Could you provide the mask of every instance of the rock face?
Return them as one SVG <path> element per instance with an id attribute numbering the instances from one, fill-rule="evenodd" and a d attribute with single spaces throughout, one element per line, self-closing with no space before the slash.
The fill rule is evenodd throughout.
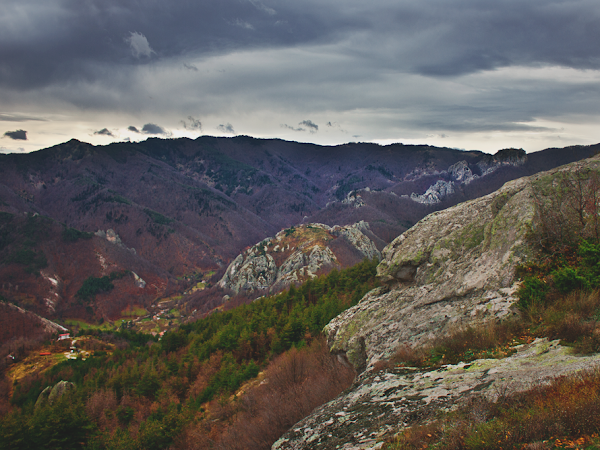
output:
<path id="1" fill-rule="evenodd" d="M 474 175 L 467 162 L 465 161 L 459 161 L 459 162 L 449 167 L 448 172 L 457 182 L 461 183 L 468 184 L 472 181 L 477 178 L 477 175 Z"/>
<path id="2" fill-rule="evenodd" d="M 356 305 L 332 320 L 324 329 L 331 351 L 347 358 L 359 373 L 354 385 L 335 400 L 317 409 L 274 444 L 273 449 L 379 449 L 387 433 L 398 430 L 443 408 L 452 409 L 474 392 L 491 398 L 503 389 L 518 391 L 557 376 L 596 367 L 600 361 L 600 356 L 576 357 L 555 341 L 538 340 L 529 345 L 521 346 L 513 356 L 500 360 L 481 360 L 428 372 L 408 368 L 377 371 L 375 363 L 390 357 L 400 345 L 417 346 L 466 326 L 501 319 L 517 313 L 515 292 L 519 286 L 514 274 L 517 266 L 535 257 L 538 251 L 528 234 L 537 227 L 534 195 L 539 186 L 555 182 L 563 172 L 582 170 L 600 170 L 600 156 L 508 183 L 494 193 L 427 216 L 384 249 L 377 274 L 386 285 L 370 292 Z"/>
<path id="3" fill-rule="evenodd" d="M 515 267 L 535 254 L 525 237 L 535 215 L 530 180 L 520 179 L 506 184 L 503 188 L 489 195 L 428 216 L 395 240 L 383 250 L 383 259 L 378 269 L 378 275 L 389 287 L 369 292 L 359 304 L 343 313 L 328 324 L 326 331 L 332 351 L 346 353 L 354 366 L 360 370 L 381 359 L 388 358 L 400 344 L 418 345 L 457 326 L 503 317 L 513 313 L 511 306 L 515 302 L 513 281 Z"/>
<path id="4" fill-rule="evenodd" d="M 453 181 L 438 180 L 434 185 L 430 186 L 424 194 L 420 195 L 412 193 L 410 198 L 414 201 L 420 203 L 432 205 L 433 204 L 439 203 L 446 197 L 454 193 L 455 191 L 455 185 Z"/>
<path id="5" fill-rule="evenodd" d="M 490 155 L 477 163 L 477 165 L 481 172 L 482 176 L 488 175 L 503 166 L 521 166 L 526 164 L 528 158 L 526 152 L 522 149 L 506 149 L 498 151 L 495 155 Z"/>
<path id="6" fill-rule="evenodd" d="M 442 178 L 428 188 L 424 194 L 418 194 L 413 192 L 410 197 L 413 201 L 424 204 L 433 205 L 439 203 L 447 197 L 455 193 L 457 185 L 467 185 L 477 179 L 491 174 L 500 168 L 506 166 L 512 166 L 516 167 L 525 165 L 528 159 L 526 152 L 521 149 L 504 149 L 493 155 L 489 155 L 480 160 L 471 168 L 468 162 L 464 160 L 458 162 L 448 167 L 447 171 L 435 172 L 431 175 L 437 175 Z M 474 173 L 474 170 L 480 174 Z"/>
<path id="7" fill-rule="evenodd" d="M 75 384 L 71 382 L 65 381 L 60 381 L 54 386 L 47 386 L 40 394 L 35 404 L 35 408 L 36 410 L 43 407 L 48 404 L 52 404 L 61 397 L 69 391 L 75 389 Z"/>
<path id="8" fill-rule="evenodd" d="M 504 393 L 514 393 L 549 381 L 553 378 L 600 365 L 600 355 L 581 357 L 569 354 L 568 348 L 560 346 L 558 342 L 539 339 L 531 344 L 520 346 L 517 353 L 508 358 L 479 360 L 466 364 L 448 365 L 438 370 L 423 372 L 408 368 L 398 368 L 383 372 L 368 371 L 362 374 L 353 387 L 330 402 L 318 408 L 308 417 L 298 423 L 272 446 L 273 450 L 331 450 L 338 449 L 355 450 L 377 449 L 384 445 L 382 441 L 403 426 L 410 426 L 418 420 L 433 418 L 441 410 L 451 409 L 462 399 L 476 393 L 483 395 L 494 401 Z"/>
<path id="9" fill-rule="evenodd" d="M 367 258 L 380 258 L 381 254 L 374 242 L 368 224 L 362 221 L 353 225 L 332 227 L 322 224 L 308 224 L 281 231 L 273 238 L 268 238 L 237 256 L 229 266 L 225 274 L 219 282 L 219 286 L 237 293 L 250 294 L 264 292 L 278 292 L 293 284 L 298 283 L 331 269 L 348 265 L 347 252 L 352 254 L 351 262 Z"/>

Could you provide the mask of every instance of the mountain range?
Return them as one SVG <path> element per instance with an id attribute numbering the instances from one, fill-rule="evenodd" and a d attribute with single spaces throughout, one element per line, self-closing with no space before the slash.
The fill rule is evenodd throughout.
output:
<path id="1" fill-rule="evenodd" d="M 217 138 L 203 136 L 196 139 L 160 139 L 95 146 L 75 140 L 29 154 L 0 155 L 0 291 L 1 300 L 50 320 L 81 319 L 88 321 L 112 321 L 139 307 L 149 311 L 161 299 L 175 300 L 187 319 L 211 310 L 234 296 L 250 299 L 336 268 L 348 267 L 364 257 L 378 256 L 386 245 L 429 213 L 493 192 L 507 181 L 591 156 L 600 150 L 600 145 L 556 148 L 528 154 L 520 149 L 503 149 L 492 155 L 481 152 L 424 146 L 353 143 L 329 147 L 278 140 L 265 140 L 248 137 Z M 243 282 L 231 272 L 249 266 Z M 27 326 L 16 327 L 2 339 L 23 333 Z M 256 262 L 263 257 L 266 269 Z M 309 255 L 317 254 L 318 265 Z M 248 276 L 259 283 L 248 282 Z"/>

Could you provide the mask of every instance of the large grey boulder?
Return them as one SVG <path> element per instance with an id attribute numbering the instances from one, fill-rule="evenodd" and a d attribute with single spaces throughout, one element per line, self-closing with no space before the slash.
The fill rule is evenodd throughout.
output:
<path id="1" fill-rule="evenodd" d="M 338 449 L 355 450 L 380 449 L 385 439 L 390 437 L 401 428 L 411 425 L 421 420 L 434 419 L 440 410 L 452 410 L 462 401 L 477 394 L 495 402 L 500 396 L 521 391 L 548 382 L 556 377 L 600 366 L 600 355 L 581 357 L 570 354 L 568 348 L 560 346 L 558 342 L 539 339 L 531 344 L 520 346 L 516 354 L 508 358 L 477 360 L 467 364 L 448 365 L 437 370 L 423 371 L 410 368 L 396 368 L 386 371 L 367 371 L 360 376 L 353 387 L 330 402 L 316 409 L 311 415 L 299 422 L 272 446 L 273 450 L 334 450 Z"/>
<path id="2" fill-rule="evenodd" d="M 555 183 L 562 174 L 600 169 L 600 155 L 552 170 L 506 183 L 501 189 L 485 196 L 427 216 L 388 245 L 382 253 L 382 260 L 378 268 L 378 275 L 385 286 L 369 292 L 359 303 L 332 320 L 324 329 L 332 352 L 346 354 L 351 363 L 360 371 L 380 360 L 389 358 L 400 345 L 416 346 L 446 334 L 458 328 L 504 318 L 517 313 L 515 293 L 520 285 L 514 275 L 518 266 L 535 258 L 539 251 L 537 244 L 531 237 L 539 225 L 536 220 L 536 193 L 540 186 Z"/>
<path id="3" fill-rule="evenodd" d="M 48 404 L 52 405 L 53 403 L 68 392 L 75 389 L 75 384 L 71 382 L 60 380 L 56 385 L 52 386 L 47 386 L 40 394 L 35 404 L 35 408 L 36 410 L 45 406 Z"/>
<path id="4" fill-rule="evenodd" d="M 535 251 L 526 238 L 535 214 L 530 180 L 526 178 L 509 182 L 501 189 L 484 197 L 460 204 L 452 208 L 431 214 L 396 239 L 384 249 L 382 261 L 378 268 L 378 275 L 387 286 L 368 293 L 359 303 L 331 321 L 325 329 L 332 352 L 346 353 L 354 366 L 360 370 L 390 356 L 399 345 L 419 345 L 462 325 L 502 318 L 514 314 L 515 292 L 514 276 L 516 266 L 534 256 Z"/>

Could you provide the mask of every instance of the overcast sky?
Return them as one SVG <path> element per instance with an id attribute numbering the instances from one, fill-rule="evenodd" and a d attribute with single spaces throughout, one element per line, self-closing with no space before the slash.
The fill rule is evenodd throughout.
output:
<path id="1" fill-rule="evenodd" d="M 0 153 L 38 150 L 73 138 L 97 144 L 157 137 L 249 135 L 262 138 L 278 138 L 329 145 L 349 142 L 418 143 L 494 152 L 501 148 L 517 147 L 532 151 L 553 147 L 600 143 L 600 1 L 596 0 L 293 0 L 3 0 L 0 18 Z"/>

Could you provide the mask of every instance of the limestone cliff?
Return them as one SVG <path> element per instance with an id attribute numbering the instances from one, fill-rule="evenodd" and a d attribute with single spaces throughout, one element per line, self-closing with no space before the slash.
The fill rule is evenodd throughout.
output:
<path id="1" fill-rule="evenodd" d="M 331 321 L 324 329 L 331 351 L 349 360 L 360 373 L 352 388 L 333 401 L 317 409 L 274 444 L 273 449 L 365 449 L 380 448 L 384 435 L 434 413 L 438 408 L 452 409 L 472 392 L 491 397 L 503 386 L 510 384 L 513 392 L 559 375 L 598 366 L 599 356 L 575 357 L 556 341 L 541 340 L 519 347 L 516 355 L 500 360 L 480 360 L 432 371 L 402 368 L 379 371 L 373 367 L 378 361 L 389 358 L 400 345 L 418 346 L 462 327 L 488 321 L 495 321 L 518 313 L 515 294 L 519 284 L 515 276 L 516 266 L 536 257 L 539 251 L 532 238 L 538 226 L 535 199 L 540 186 L 555 183 L 561 173 L 585 170 L 600 171 L 600 156 L 510 182 L 492 194 L 430 215 L 397 238 L 384 249 L 377 273 L 386 286 L 370 291 L 360 302 Z"/>
<path id="2" fill-rule="evenodd" d="M 527 161 L 527 155 L 523 149 L 504 149 L 493 155 L 489 155 L 483 158 L 471 168 L 468 162 L 464 160 L 457 162 L 444 171 L 430 173 L 441 177 L 422 194 L 412 193 L 410 197 L 413 201 L 420 203 L 431 205 L 439 203 L 447 197 L 455 193 L 457 186 L 466 185 L 479 178 L 484 177 L 493 173 L 502 167 L 511 166 L 517 167 L 524 165 Z"/>
<path id="3" fill-rule="evenodd" d="M 324 271 L 349 265 L 345 262 L 349 259 L 355 262 L 365 258 L 380 258 L 381 255 L 374 242 L 368 224 L 362 221 L 353 225 L 332 227 L 322 224 L 308 224 L 283 230 L 274 237 L 266 239 L 237 256 L 229 266 L 225 274 L 219 282 L 220 287 L 238 293 L 248 294 L 266 292 L 278 292 L 294 284 L 316 276 Z"/>

